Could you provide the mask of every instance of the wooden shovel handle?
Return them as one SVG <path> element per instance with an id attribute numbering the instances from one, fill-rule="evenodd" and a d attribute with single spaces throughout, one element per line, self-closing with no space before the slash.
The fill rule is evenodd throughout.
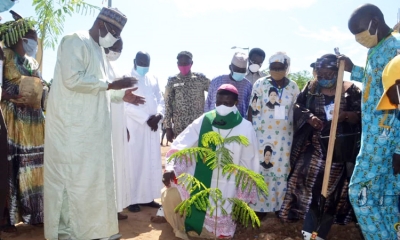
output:
<path id="1" fill-rule="evenodd" d="M 327 152 L 325 168 L 322 189 L 321 194 L 327 199 L 327 193 L 328 187 L 331 168 L 335 142 L 336 138 L 336 134 L 339 114 L 341 98 L 343 87 L 344 65 L 344 60 L 341 60 L 339 63 L 338 77 L 337 79 L 335 96 L 334 103 L 334 108 L 332 121 L 330 131 L 328 147 Z"/>

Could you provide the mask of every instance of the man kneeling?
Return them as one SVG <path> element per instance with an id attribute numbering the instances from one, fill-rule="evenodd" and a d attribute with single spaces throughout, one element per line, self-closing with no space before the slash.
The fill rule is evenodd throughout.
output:
<path id="1" fill-rule="evenodd" d="M 166 187 L 162 191 L 161 199 L 165 217 L 169 224 L 173 227 L 176 237 L 183 239 L 188 239 L 186 233 L 194 237 L 198 236 L 204 238 L 218 236 L 218 238 L 232 238 L 235 232 L 236 225 L 231 216 L 232 208 L 232 203 L 226 200 L 223 207 L 228 214 L 222 214 L 221 209 L 217 208 L 211 217 L 209 211 L 205 212 L 193 209 L 189 217 L 181 217 L 179 213 L 175 213 L 174 209 L 184 200 L 190 198 L 190 194 L 186 190 L 184 186 L 177 184 L 175 176 L 185 173 L 191 174 L 208 187 L 213 188 L 217 187 L 221 190 L 223 198 L 238 198 L 246 202 L 254 202 L 257 198 L 256 188 L 253 187 L 251 193 L 248 190 L 242 191 L 240 187 L 236 187 L 234 175 L 228 179 L 222 175 L 222 169 L 218 173 L 218 168 L 212 170 L 204 168 L 205 164 L 200 164 L 195 161 L 170 161 L 163 176 L 163 181 Z M 217 132 L 224 138 L 241 135 L 245 137 L 250 141 L 248 146 L 241 145 L 235 142 L 229 143 L 225 143 L 225 147 L 231 152 L 233 163 L 245 167 L 258 173 L 259 171 L 259 163 L 257 151 L 257 145 L 255 133 L 252 124 L 241 116 L 236 106 L 238 99 L 238 90 L 232 85 L 228 84 L 224 84 L 217 90 L 216 109 L 206 113 L 197 119 L 190 125 L 176 138 L 171 146 L 171 150 L 167 154 L 167 160 L 175 152 L 192 147 L 202 147 L 201 142 L 203 135 L 211 131 Z M 207 180 L 205 171 L 211 171 Z M 209 201 L 214 204 L 213 200 L 209 197 Z"/>

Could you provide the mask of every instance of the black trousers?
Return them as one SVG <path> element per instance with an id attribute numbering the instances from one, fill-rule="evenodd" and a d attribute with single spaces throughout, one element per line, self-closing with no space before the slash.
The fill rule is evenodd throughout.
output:
<path id="1" fill-rule="evenodd" d="M 7 158 L 8 152 L 8 148 L 7 131 L 4 120 L 3 115 L 0 108 L 0 223 L 3 219 L 5 206 L 6 204 L 6 199 L 9 195 L 8 192 L 9 187 L 8 186 L 8 175 L 9 177 L 8 168 L 8 163 Z"/>

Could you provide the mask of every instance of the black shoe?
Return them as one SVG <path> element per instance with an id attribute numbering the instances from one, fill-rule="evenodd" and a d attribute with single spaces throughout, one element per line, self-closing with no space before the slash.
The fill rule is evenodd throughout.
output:
<path id="1" fill-rule="evenodd" d="M 129 211 L 132 212 L 140 212 L 141 210 L 139 205 L 137 204 L 132 204 L 134 205 L 129 205 L 128 208 Z"/>
<path id="2" fill-rule="evenodd" d="M 157 203 L 153 200 L 153 201 L 148 203 L 142 204 L 139 205 L 146 206 L 154 208 L 160 208 L 161 206 L 161 205 Z"/>

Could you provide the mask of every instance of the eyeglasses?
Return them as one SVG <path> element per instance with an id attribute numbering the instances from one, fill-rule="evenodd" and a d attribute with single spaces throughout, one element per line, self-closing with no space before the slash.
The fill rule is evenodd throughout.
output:
<path id="1" fill-rule="evenodd" d="M 104 25 L 107 31 L 111 33 L 113 36 L 114 37 L 118 39 L 120 39 L 120 37 L 121 36 L 117 35 L 117 33 L 110 25 L 108 29 L 106 23 L 108 24 L 108 23 L 104 21 Z"/>
<path id="2" fill-rule="evenodd" d="M 282 71 L 286 71 L 286 68 L 278 67 L 270 67 L 269 70 L 272 71 L 278 71 L 278 72 Z"/>

